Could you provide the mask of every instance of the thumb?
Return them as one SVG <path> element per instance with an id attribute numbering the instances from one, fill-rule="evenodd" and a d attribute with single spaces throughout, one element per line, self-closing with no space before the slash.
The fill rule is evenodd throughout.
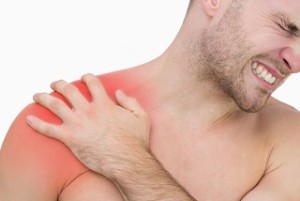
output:
<path id="1" fill-rule="evenodd" d="M 119 90 L 117 90 L 115 94 L 116 96 L 117 103 L 124 108 L 130 111 L 136 115 L 139 116 L 145 115 L 147 113 L 144 110 L 135 98 L 127 96 L 123 91 Z"/>

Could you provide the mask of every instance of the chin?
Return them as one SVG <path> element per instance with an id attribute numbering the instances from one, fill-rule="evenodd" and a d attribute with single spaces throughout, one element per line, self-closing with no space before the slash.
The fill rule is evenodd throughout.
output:
<path id="1" fill-rule="evenodd" d="M 263 106 L 253 105 L 249 107 L 250 106 L 246 107 L 243 107 L 239 105 L 238 105 L 241 110 L 248 113 L 255 113 L 260 111 L 261 109 L 262 111 Z"/>
<path id="2" fill-rule="evenodd" d="M 235 100 L 236 103 L 239 108 L 243 111 L 249 113 L 254 113 L 258 112 L 262 110 L 266 104 L 266 103 L 270 96 L 264 96 L 266 97 L 252 98 L 247 97 L 243 99 Z"/>

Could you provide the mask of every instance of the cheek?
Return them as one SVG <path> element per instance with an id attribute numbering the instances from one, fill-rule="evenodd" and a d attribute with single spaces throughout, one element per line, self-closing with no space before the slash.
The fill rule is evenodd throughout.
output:
<path id="1" fill-rule="evenodd" d="M 254 55 L 263 54 L 277 50 L 282 48 L 286 46 L 290 42 L 290 38 L 287 36 L 285 34 L 272 19 L 272 13 L 276 12 L 273 4 L 277 1 L 272 0 L 272 2 L 264 1 L 250 1 L 249 6 L 246 10 L 243 16 L 243 28 L 247 35 L 247 40 L 252 44 L 253 50 Z"/>
<path id="2" fill-rule="evenodd" d="M 254 55 L 265 54 L 269 52 L 273 52 L 277 50 L 279 50 L 285 47 L 291 42 L 289 37 L 284 35 L 285 33 L 281 31 L 279 27 L 273 22 L 270 20 L 267 21 L 267 19 L 260 18 L 255 21 L 257 21 L 256 25 L 253 21 L 249 22 L 249 24 L 255 24 L 255 26 L 245 26 L 245 30 L 247 34 L 247 39 L 252 46 L 253 53 Z"/>
<path id="3" fill-rule="evenodd" d="M 286 46 L 289 42 L 289 39 L 285 37 L 280 35 L 279 33 L 275 33 L 277 31 L 273 30 L 274 34 L 273 32 L 272 34 L 272 30 L 260 29 L 262 30 L 255 31 L 251 33 L 250 31 L 249 35 L 249 39 L 254 46 L 253 49 L 253 50 L 257 56 L 259 54 L 264 54 L 269 52 L 273 52 L 277 50 L 279 50 Z"/>

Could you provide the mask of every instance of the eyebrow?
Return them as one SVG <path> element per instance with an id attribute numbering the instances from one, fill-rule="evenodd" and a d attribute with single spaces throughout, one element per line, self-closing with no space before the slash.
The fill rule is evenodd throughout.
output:
<path id="1" fill-rule="evenodd" d="M 292 35 L 299 37 L 300 37 L 300 32 L 299 27 L 295 24 L 297 23 L 292 22 L 288 16 L 286 14 L 282 13 L 274 13 L 272 16 L 281 22 L 284 27 L 288 28 Z"/>

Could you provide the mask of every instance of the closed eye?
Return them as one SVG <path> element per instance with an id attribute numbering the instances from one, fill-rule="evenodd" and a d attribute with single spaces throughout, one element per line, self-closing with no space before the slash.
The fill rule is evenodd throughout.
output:
<path id="1" fill-rule="evenodd" d="M 293 23 L 289 23 L 288 26 L 290 33 L 295 36 L 299 36 L 299 28 Z"/>
<path id="2" fill-rule="evenodd" d="M 300 34 L 299 28 L 297 27 L 295 23 L 291 22 L 290 21 L 288 17 L 282 14 L 277 14 L 279 13 L 273 15 L 274 19 L 275 17 L 274 21 L 279 27 L 281 29 L 286 32 L 291 36 L 299 36 Z"/>
<path id="3" fill-rule="evenodd" d="M 286 25 L 286 24 L 279 23 L 275 23 L 279 26 L 279 28 L 291 35 L 294 35 L 291 33 L 293 33 Z"/>

